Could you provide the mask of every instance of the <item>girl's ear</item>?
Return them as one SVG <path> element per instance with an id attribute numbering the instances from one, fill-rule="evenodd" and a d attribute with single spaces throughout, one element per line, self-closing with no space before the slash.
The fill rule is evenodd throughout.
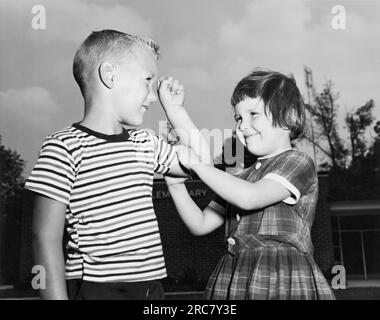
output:
<path id="1" fill-rule="evenodd" d="M 105 61 L 101 63 L 98 70 L 100 80 L 107 88 L 112 89 L 114 86 L 114 72 L 115 68 L 112 62 L 108 61 Z"/>

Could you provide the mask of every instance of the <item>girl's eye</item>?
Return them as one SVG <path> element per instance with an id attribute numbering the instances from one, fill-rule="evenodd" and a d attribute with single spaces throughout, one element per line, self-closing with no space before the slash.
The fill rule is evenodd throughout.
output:
<path id="1" fill-rule="evenodd" d="M 235 122 L 239 122 L 241 119 L 241 117 L 234 117 L 235 121 Z"/>
<path id="2" fill-rule="evenodd" d="M 254 112 L 250 112 L 250 115 L 253 116 L 258 115 L 258 113 Z"/>

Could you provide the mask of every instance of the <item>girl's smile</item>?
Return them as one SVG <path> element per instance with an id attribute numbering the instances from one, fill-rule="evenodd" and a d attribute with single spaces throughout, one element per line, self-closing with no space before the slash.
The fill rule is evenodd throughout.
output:
<path id="1" fill-rule="evenodd" d="M 277 126 L 273 126 L 272 116 L 269 111 L 266 114 L 263 100 L 259 98 L 251 98 L 247 97 L 235 106 L 235 117 L 237 134 L 242 143 L 247 147 L 248 151 L 260 157 L 267 157 L 276 154 L 280 151 L 291 148 L 289 133 L 289 130 Z"/>

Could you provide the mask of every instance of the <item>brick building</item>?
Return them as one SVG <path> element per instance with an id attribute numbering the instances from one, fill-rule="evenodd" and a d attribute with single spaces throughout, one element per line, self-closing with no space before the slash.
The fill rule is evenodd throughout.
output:
<path id="1" fill-rule="evenodd" d="M 205 236 L 197 237 L 191 235 L 182 222 L 176 212 L 172 201 L 168 201 L 170 195 L 167 190 L 165 182 L 161 181 L 156 181 L 153 193 L 154 204 L 160 227 L 169 276 L 174 277 L 189 270 L 202 279 L 206 281 L 224 251 L 224 228 L 222 227 L 210 234 Z M 327 175 L 319 174 L 320 192 L 317 210 L 312 230 L 312 238 L 315 249 L 314 252 L 314 257 L 321 270 L 328 276 L 334 263 L 332 239 L 328 198 L 328 182 Z M 214 194 L 205 184 L 200 181 L 191 181 L 186 184 L 190 194 L 200 207 L 204 208 L 209 202 L 213 198 Z"/>
<path id="2" fill-rule="evenodd" d="M 182 284 L 183 290 L 201 290 L 224 250 L 223 240 L 224 236 L 224 227 L 220 228 L 209 235 L 198 237 L 191 235 L 182 222 L 177 214 L 164 181 L 156 179 L 153 191 L 154 205 L 160 228 L 164 252 L 169 277 L 163 282 L 167 290 L 174 290 Z M 333 255 L 332 236 L 330 224 L 329 205 L 327 201 L 328 189 L 327 176 L 319 174 L 320 192 L 316 216 L 312 232 L 312 236 L 315 249 L 314 257 L 321 270 L 325 272 L 330 271 L 334 261 Z M 18 282 L 27 284 L 34 275 L 30 273 L 32 266 L 31 246 L 32 240 L 31 230 L 32 214 L 32 199 L 30 193 L 26 193 L 22 206 L 20 241 L 19 253 L 17 252 L 19 264 Z M 215 195 L 203 182 L 197 180 L 186 182 L 190 194 L 200 207 L 204 208 Z"/>
<path id="3" fill-rule="evenodd" d="M 330 207 L 332 226 L 334 257 L 337 264 L 344 265 L 346 270 L 347 276 L 351 279 L 380 279 L 380 252 L 378 248 L 380 241 L 380 200 L 352 200 L 350 201 L 335 201 L 330 203 Z"/>

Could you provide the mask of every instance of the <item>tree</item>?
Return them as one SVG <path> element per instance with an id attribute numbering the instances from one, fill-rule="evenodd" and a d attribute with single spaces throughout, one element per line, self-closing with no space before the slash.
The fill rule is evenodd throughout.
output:
<path id="1" fill-rule="evenodd" d="M 367 129 L 372 123 L 374 119 L 372 112 L 374 108 L 374 101 L 370 99 L 364 106 L 360 107 L 354 112 L 348 113 L 345 120 L 349 131 L 350 136 L 351 148 L 351 168 L 355 169 L 359 169 L 363 167 L 364 161 L 368 152 L 369 152 L 369 148 L 367 145 L 365 137 L 365 133 Z"/>
<path id="2" fill-rule="evenodd" d="M 373 164 L 378 172 L 380 172 L 380 121 L 377 121 L 374 127 L 374 130 L 377 135 L 377 137 L 376 137 L 373 145 L 371 148 L 370 153 L 373 157 Z"/>
<path id="3" fill-rule="evenodd" d="M 373 143 L 369 149 L 368 155 L 366 157 L 367 162 L 363 165 L 365 165 L 372 169 L 374 173 L 375 179 L 380 182 L 380 121 L 377 121 L 373 129 L 377 135 L 374 139 Z"/>
<path id="4" fill-rule="evenodd" d="M 8 197 L 14 195 L 23 189 L 24 179 L 22 175 L 24 169 L 25 163 L 17 152 L 6 148 L 1 142 L 1 135 L 0 138 L 0 198 L 6 199 Z"/>
<path id="5" fill-rule="evenodd" d="M 22 175 L 25 163 L 17 152 L 11 150 L 4 147 L 1 142 L 1 135 L 0 137 L 0 284 L 4 283 L 5 279 L 6 259 L 5 245 L 6 239 L 7 229 L 5 226 L 8 221 L 6 211 L 9 210 L 9 203 L 14 201 L 16 197 L 19 204 L 20 202 L 22 188 L 23 190 L 24 179 Z"/>
<path id="6" fill-rule="evenodd" d="M 345 167 L 347 158 L 348 151 L 345 147 L 343 142 L 339 135 L 337 128 L 337 113 L 339 106 L 336 102 L 339 96 L 339 93 L 333 91 L 333 84 L 331 80 L 326 82 L 321 93 L 313 95 L 313 100 L 310 104 L 306 104 L 306 109 L 310 114 L 313 122 L 315 122 L 317 128 L 314 140 L 307 131 L 305 138 L 319 148 L 331 161 L 331 165 L 328 163 L 323 163 L 321 167 L 328 168 L 331 166 L 334 168 Z M 327 143 L 327 149 L 322 146 L 323 141 Z"/>
<path id="7" fill-rule="evenodd" d="M 313 85 L 311 71 L 305 67 L 306 83 L 308 89 L 309 103 L 306 108 L 311 117 L 311 123 L 307 126 L 310 128 L 315 128 L 314 136 L 310 131 L 306 133 L 305 138 L 309 141 L 330 160 L 319 166 L 329 172 L 329 182 L 330 198 L 336 200 L 354 200 L 377 199 L 380 195 L 380 121 L 377 122 L 374 129 L 378 136 L 373 141 L 367 141 L 366 134 L 374 120 L 372 113 L 375 105 L 372 99 L 352 112 L 347 113 L 345 120 L 347 126 L 349 139 L 346 144 L 339 135 L 338 128 L 338 119 L 337 117 L 339 106 L 337 102 L 339 94 L 333 90 L 333 85 L 332 81 L 327 81 L 322 91 L 318 95 Z"/>

